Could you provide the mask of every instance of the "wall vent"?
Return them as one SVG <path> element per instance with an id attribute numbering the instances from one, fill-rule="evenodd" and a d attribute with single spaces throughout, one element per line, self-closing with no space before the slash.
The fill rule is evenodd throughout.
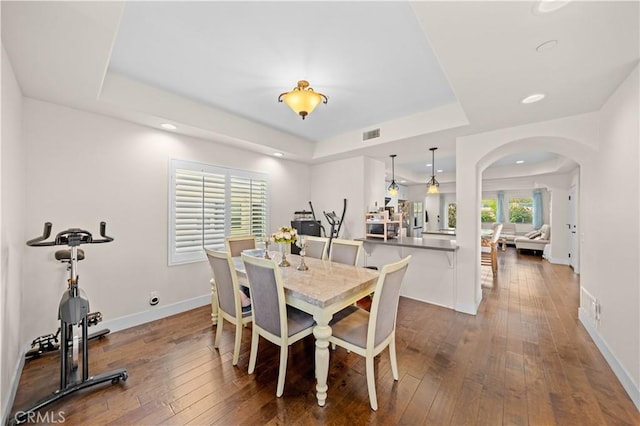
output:
<path id="1" fill-rule="evenodd" d="M 595 324 L 600 320 L 600 308 L 599 303 L 596 298 L 585 289 L 581 286 L 580 297 L 580 306 L 583 308 L 591 322 Z"/>
<path id="2" fill-rule="evenodd" d="M 375 129 L 363 132 L 362 136 L 363 138 L 362 140 L 364 141 L 380 137 L 380 128 Z"/>

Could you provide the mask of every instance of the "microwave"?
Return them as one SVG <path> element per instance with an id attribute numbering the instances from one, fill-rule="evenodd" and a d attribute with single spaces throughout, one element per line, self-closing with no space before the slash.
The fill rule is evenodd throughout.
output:
<path id="1" fill-rule="evenodd" d="M 385 225 L 381 224 L 369 223 L 367 226 L 367 233 L 369 234 L 384 235 L 384 231 Z M 387 238 L 395 238 L 398 236 L 399 228 L 399 223 L 386 223 L 387 231 Z"/>

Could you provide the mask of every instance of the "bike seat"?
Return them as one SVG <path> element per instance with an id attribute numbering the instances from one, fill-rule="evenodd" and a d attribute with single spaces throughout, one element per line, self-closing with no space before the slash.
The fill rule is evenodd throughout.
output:
<path id="1" fill-rule="evenodd" d="M 55 252 L 55 259 L 59 261 L 70 261 L 71 259 L 71 250 L 67 249 L 68 250 L 59 250 Z M 83 249 L 78 249 L 77 254 L 78 258 L 77 260 L 79 261 L 84 259 L 85 258 Z"/>

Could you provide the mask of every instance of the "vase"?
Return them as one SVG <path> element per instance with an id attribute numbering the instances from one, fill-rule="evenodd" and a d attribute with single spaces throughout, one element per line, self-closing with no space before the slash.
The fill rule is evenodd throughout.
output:
<path id="1" fill-rule="evenodd" d="M 283 267 L 289 267 L 290 265 L 286 258 L 287 249 L 289 245 L 289 243 L 284 242 L 280 244 L 281 260 L 278 266 Z"/>

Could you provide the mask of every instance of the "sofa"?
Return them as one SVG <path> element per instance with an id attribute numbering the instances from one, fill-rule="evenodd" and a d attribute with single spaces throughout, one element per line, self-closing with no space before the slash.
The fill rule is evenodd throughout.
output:
<path id="1" fill-rule="evenodd" d="M 501 223 L 502 225 L 501 237 L 507 245 L 514 245 L 515 238 L 519 236 L 516 232 L 516 228 L 515 224 L 511 223 Z M 498 224 L 497 221 L 494 226 Z"/>
<path id="2" fill-rule="evenodd" d="M 532 231 L 522 236 L 515 237 L 514 242 L 517 250 L 525 249 L 543 252 L 545 245 L 550 244 L 550 226 L 547 224 L 543 224 L 540 229 Z"/>

